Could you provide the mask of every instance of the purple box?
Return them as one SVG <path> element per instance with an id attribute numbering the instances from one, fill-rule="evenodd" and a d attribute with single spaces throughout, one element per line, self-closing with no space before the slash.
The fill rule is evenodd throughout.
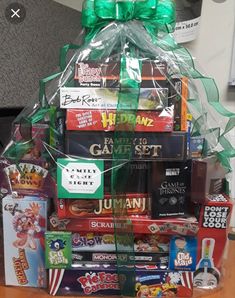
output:
<path id="1" fill-rule="evenodd" d="M 49 293 L 54 296 L 57 295 L 67 296 L 68 295 L 105 296 L 109 297 L 115 295 L 120 295 L 119 282 L 118 283 L 119 277 L 117 273 L 117 269 L 115 266 L 89 265 L 77 265 L 76 268 L 69 270 L 59 270 L 51 269 L 49 272 Z M 136 296 L 140 298 L 147 297 L 162 297 L 161 294 L 174 294 L 174 297 L 191 297 L 193 290 L 192 280 L 193 276 L 193 272 L 172 272 L 165 270 L 161 270 L 157 269 L 153 266 L 136 266 L 136 278 L 135 282 Z M 124 276 L 124 286 L 131 281 L 126 278 L 128 275 L 128 268 L 123 268 Z"/>

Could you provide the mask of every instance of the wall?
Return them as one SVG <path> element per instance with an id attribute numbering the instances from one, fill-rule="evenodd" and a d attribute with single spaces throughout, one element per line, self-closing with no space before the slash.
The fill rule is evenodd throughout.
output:
<path id="1" fill-rule="evenodd" d="M 233 39 L 235 12 L 235 0 L 203 0 L 203 5 L 201 23 L 200 31 L 197 40 L 191 43 L 186 45 L 192 54 L 196 59 L 197 63 L 202 71 L 202 72 L 216 79 L 221 95 L 221 100 L 227 108 L 235 112 L 235 89 L 228 91 L 228 85 L 230 69 L 232 50 Z M 62 3 L 70 7 L 77 9 L 82 9 L 82 0 L 56 0 L 57 2 Z"/>
<path id="2" fill-rule="evenodd" d="M 59 61 L 59 49 L 66 43 L 70 43 L 74 41 L 81 29 L 80 23 L 81 13 L 52 1 L 44 0 L 20 0 L 16 1 L 25 6 L 26 12 L 26 17 L 22 23 L 18 24 L 12 24 L 8 22 L 4 14 L 6 8 L 13 0 L 0 0 L 0 64 L 1 68 L 0 75 L 0 108 L 22 107 L 38 98 L 38 92 L 39 80 L 49 75 L 55 71 Z M 0 128 L 0 139 L 3 132 Z"/>

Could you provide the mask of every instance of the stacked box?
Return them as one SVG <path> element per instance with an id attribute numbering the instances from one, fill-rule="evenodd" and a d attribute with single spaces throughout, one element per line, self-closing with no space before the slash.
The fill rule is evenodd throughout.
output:
<path id="1" fill-rule="evenodd" d="M 55 201 L 57 212 L 50 216 L 50 231 L 46 236 L 47 266 L 50 270 L 49 292 L 53 295 L 120 295 L 116 263 L 121 265 L 124 277 L 128 275 L 128 266 L 135 266 L 136 276 L 136 297 L 157 297 L 167 293 L 179 297 L 188 297 L 192 295 L 193 279 L 195 287 L 200 287 L 198 275 L 205 271 L 205 262 L 200 262 L 200 256 L 209 250 L 210 266 L 219 274 L 219 265 L 212 260 L 215 239 L 203 239 L 205 231 L 201 219 L 208 200 L 208 185 L 210 162 L 199 158 L 202 147 L 193 148 L 195 141 L 191 142 L 191 126 L 187 110 L 188 78 L 174 78 L 170 83 L 167 78 L 167 66 L 166 62 L 147 61 L 143 62 L 142 79 L 137 107 L 127 98 L 126 102 L 118 103 L 120 85 L 119 80 L 120 64 L 113 62 L 102 63 L 88 61 L 75 63 L 75 86 L 60 88 L 60 107 L 66 111 L 65 152 L 67 158 L 61 158 L 57 160 L 58 197 Z M 112 175 L 116 175 L 117 188 L 111 189 Z M 130 220 L 132 228 L 133 239 L 125 234 L 130 232 Z M 131 90 L 126 89 L 124 93 L 131 94 Z M 113 160 L 116 155 L 119 159 Z"/>
<path id="2" fill-rule="evenodd" d="M 22 160 L 17 163 L 13 163 L 6 160 L 1 160 L 0 177 L 0 184 L 2 207 L 3 239 L 5 274 L 5 284 L 8 285 L 30 287 L 47 288 L 47 274 L 45 264 L 45 239 L 44 234 L 47 229 L 47 223 L 49 207 L 49 201 L 55 194 L 55 184 L 49 173 L 45 162 L 41 160 Z"/>
<path id="3" fill-rule="evenodd" d="M 74 268 L 70 270 L 50 270 L 49 289 L 49 293 L 52 295 L 58 295 L 62 296 L 67 295 L 84 295 L 105 296 L 109 297 L 121 294 L 118 279 L 117 269 L 113 266 L 104 266 L 94 265 L 93 267 L 85 266 Z M 136 293 L 136 297 L 161 297 L 162 293 L 169 295 L 173 295 L 176 297 L 192 297 L 192 272 L 167 272 L 153 267 L 155 266 L 137 266 L 136 271 L 136 279 L 135 283 Z M 128 280 L 124 280 L 124 287 L 127 282 L 128 284 Z"/>
<path id="4" fill-rule="evenodd" d="M 4 236 L 4 250 L 5 272 L 5 284 L 8 285 L 21 286 L 38 287 L 42 288 L 47 286 L 47 276 L 45 267 L 44 234 L 47 227 L 47 201 L 43 198 L 26 196 L 19 199 L 14 198 L 12 195 L 7 195 L 2 201 L 3 222 Z"/>

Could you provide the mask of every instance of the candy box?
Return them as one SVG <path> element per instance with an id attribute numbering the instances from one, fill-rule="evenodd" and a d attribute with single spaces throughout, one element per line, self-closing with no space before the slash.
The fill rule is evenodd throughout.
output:
<path id="1" fill-rule="evenodd" d="M 40 197 L 31 197 L 27 196 L 20 199 L 16 199 L 9 195 L 8 195 L 2 199 L 4 242 L 5 281 L 6 286 L 7 285 L 37 287 L 46 287 L 47 283 L 47 279 L 45 267 L 44 242 L 44 235 L 47 225 L 47 201 Z"/>
<path id="2" fill-rule="evenodd" d="M 119 281 L 119 277 L 117 273 L 117 269 L 115 266 L 89 265 L 77 265 L 76 268 L 69 270 L 56 270 L 50 269 L 49 274 L 49 293 L 54 296 L 57 295 L 63 296 L 64 295 L 82 295 L 105 296 L 109 297 L 115 295 L 120 295 Z M 146 297 L 150 297 L 152 298 L 160 296 L 162 294 L 174 295 L 174 297 L 191 297 L 193 292 L 192 281 L 192 272 L 173 272 L 166 270 L 160 270 L 153 266 L 136 266 L 136 276 L 135 283 L 136 297 L 141 298 Z M 126 278 L 128 275 L 128 268 L 126 268 L 126 274 L 123 273 L 124 285 L 129 282 Z M 121 270 L 125 271 L 125 268 Z"/>

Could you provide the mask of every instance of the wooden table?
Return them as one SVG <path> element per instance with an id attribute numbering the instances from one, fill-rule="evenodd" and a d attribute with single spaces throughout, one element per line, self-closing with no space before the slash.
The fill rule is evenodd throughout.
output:
<path id="1" fill-rule="evenodd" d="M 224 263 L 224 268 L 226 276 L 222 283 L 223 283 L 223 288 L 220 289 L 213 293 L 204 291 L 202 292 L 195 291 L 193 298 L 199 297 L 208 298 L 231 298 L 235 297 L 235 241 L 230 241 L 227 252 L 225 253 L 226 259 Z M 27 288 L 12 287 L 8 287 L 0 286 L 0 298 L 47 298 L 52 297 L 42 290 Z"/>

